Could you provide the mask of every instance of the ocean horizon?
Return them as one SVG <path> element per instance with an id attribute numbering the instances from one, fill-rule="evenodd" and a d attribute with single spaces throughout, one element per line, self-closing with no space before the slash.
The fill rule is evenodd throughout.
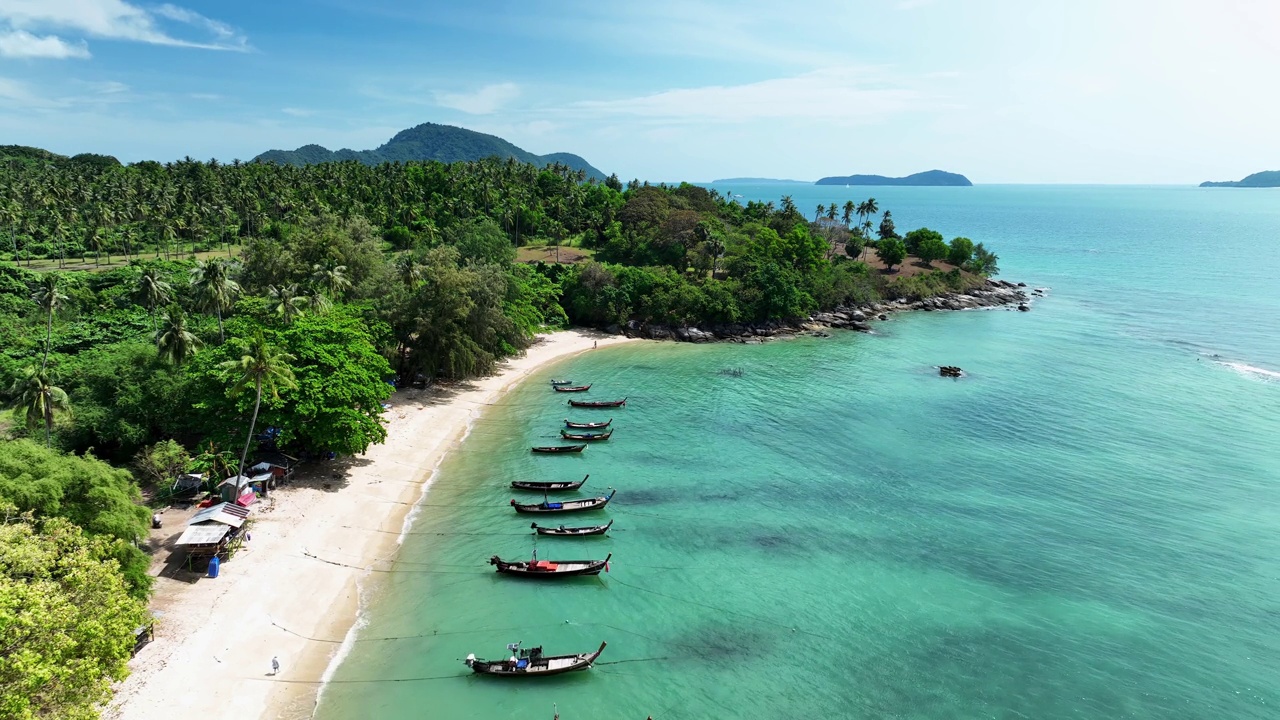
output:
<path id="1" fill-rule="evenodd" d="M 1028 314 L 1005 310 L 897 314 L 868 335 L 848 332 L 755 345 L 636 343 L 590 352 L 543 369 L 478 417 L 465 441 L 443 463 L 394 558 L 373 562 L 360 627 L 318 702 L 317 718 L 552 718 L 700 718 L 1258 718 L 1272 718 L 1280 698 L 1280 456 L 1280 294 L 1273 291 L 1280 258 L 1280 204 L 1263 194 L 1188 186 L 984 185 L 962 188 L 849 187 L 758 184 L 715 189 L 775 203 L 785 191 L 809 218 L 817 205 L 875 197 L 903 232 L 922 226 L 984 243 L 1000 255 L 1001 278 L 1047 289 Z M 613 557 L 608 574 L 564 583 L 525 583 L 493 573 L 488 557 L 528 558 L 535 546 L 527 515 L 515 515 L 508 500 L 541 498 L 509 488 L 510 480 L 580 480 L 583 496 L 619 491 L 607 511 L 563 518 L 566 525 L 616 521 L 608 538 L 535 541 L 540 559 Z M 465 656 L 500 657 L 518 640 L 556 655 L 608 647 L 593 670 L 539 682 L 505 682 L 471 675 Z M 528 446 L 553 443 L 564 419 L 613 419 L 616 435 L 579 456 L 533 456 Z M 629 398 L 625 409 L 573 411 L 547 385 L 552 376 L 593 383 L 590 399 Z M 938 378 L 938 365 L 959 365 L 967 378 Z"/>

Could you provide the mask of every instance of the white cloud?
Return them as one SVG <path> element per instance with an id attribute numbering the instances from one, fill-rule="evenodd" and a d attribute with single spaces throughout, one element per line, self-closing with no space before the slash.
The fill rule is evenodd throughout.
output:
<path id="1" fill-rule="evenodd" d="M 65 101 L 44 97 L 30 89 L 26 83 L 8 78 L 0 77 L 0 102 L 0 107 L 9 107 L 17 109 L 44 109 L 65 108 L 70 104 Z"/>
<path id="2" fill-rule="evenodd" d="M 763 119 L 796 118 L 839 123 L 877 119 L 925 104 L 925 99 L 917 90 L 892 86 L 878 70 L 869 68 L 829 68 L 793 77 L 774 79 L 733 86 L 713 86 L 670 90 L 643 96 L 614 100 L 579 102 L 571 107 L 577 110 L 671 120 L 741 122 Z"/>
<path id="3" fill-rule="evenodd" d="M 86 58 L 90 57 L 86 42 L 68 43 L 55 35 L 41 37 L 22 30 L 0 32 L 0 56 L 15 58 L 47 58 L 51 59 Z"/>
<path id="4" fill-rule="evenodd" d="M 316 114 L 314 110 L 298 108 L 287 107 L 280 110 L 285 114 L 295 117 L 310 117 Z"/>
<path id="5" fill-rule="evenodd" d="M 517 97 L 520 93 L 519 87 L 513 83 L 504 83 L 487 85 L 472 93 L 436 93 L 435 98 L 438 105 L 471 114 L 491 114 Z"/>
<path id="6" fill-rule="evenodd" d="M 78 32 L 91 37 L 141 42 L 162 45 L 221 50 L 248 50 L 247 40 L 237 31 L 225 24 L 172 5 L 162 5 L 151 12 L 122 0 L 0 0 L 0 21 L 19 31 L 44 30 L 54 28 Z M 158 17 L 202 28 L 211 37 L 202 39 L 187 39 L 175 37 L 161 28 Z"/>

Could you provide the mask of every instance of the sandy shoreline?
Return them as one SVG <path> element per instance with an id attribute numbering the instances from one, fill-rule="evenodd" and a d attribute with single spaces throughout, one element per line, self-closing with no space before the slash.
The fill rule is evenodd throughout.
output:
<path id="1" fill-rule="evenodd" d="M 305 554 L 309 551 L 329 557 L 350 558 L 353 566 L 395 554 L 398 535 L 352 532 L 346 525 L 400 530 L 446 453 L 457 445 L 473 419 L 513 385 L 545 365 L 592 348 L 627 341 L 621 337 L 567 330 L 544 337 L 523 356 L 501 364 L 498 374 L 441 390 L 399 391 L 390 401 L 386 443 L 372 447 L 365 455 L 325 465 L 304 466 L 301 479 L 255 508 L 250 542 L 226 564 L 219 578 L 184 579 L 159 563 L 152 608 L 161 614 L 156 623 L 156 639 L 131 662 L 132 675 L 121 684 L 103 717 L 124 720 L 169 720 L 177 715 L 203 719 L 310 718 L 323 676 L 358 616 L 362 570 L 318 562 Z M 181 530 L 185 516 L 175 511 L 165 514 L 164 537 Z M 272 656 L 280 657 L 281 675 L 269 676 Z"/>

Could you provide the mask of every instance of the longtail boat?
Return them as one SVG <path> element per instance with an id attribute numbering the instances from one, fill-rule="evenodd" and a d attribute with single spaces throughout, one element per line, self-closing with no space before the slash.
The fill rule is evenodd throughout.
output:
<path id="1" fill-rule="evenodd" d="M 589 669 L 608 644 L 603 641 L 595 653 L 583 653 L 570 655 L 548 656 L 543 655 L 541 646 L 526 650 L 519 647 L 520 643 L 508 644 L 508 649 L 512 654 L 509 659 L 499 660 L 489 660 L 479 659 L 473 654 L 468 654 L 464 662 L 474 672 L 479 674 L 508 677 L 523 677 L 548 676 Z"/>
<path id="2" fill-rule="evenodd" d="M 557 392 L 583 392 L 588 391 L 591 387 L 590 383 L 589 385 L 575 386 L 558 386 L 560 385 L 553 386 L 553 390 Z"/>
<path id="3" fill-rule="evenodd" d="M 591 401 L 569 400 L 568 404 L 574 407 L 583 408 L 613 408 L 625 406 L 626 402 L 625 396 L 623 399 L 614 401 Z"/>
<path id="4" fill-rule="evenodd" d="M 598 575 L 606 570 L 611 554 L 602 560 L 536 560 L 522 561 L 506 562 L 496 555 L 489 558 L 489 564 L 495 565 L 497 573 L 535 579 L 559 579 L 571 577 L 592 576 Z"/>
<path id="5" fill-rule="evenodd" d="M 552 379 L 550 382 L 552 386 L 563 386 L 572 385 L 573 380 L 566 379 L 560 380 L 556 379 Z"/>
<path id="6" fill-rule="evenodd" d="M 613 429 L 600 433 L 573 433 L 562 429 L 561 434 L 562 439 L 584 442 L 599 441 L 608 440 L 613 433 Z"/>
<path id="7" fill-rule="evenodd" d="M 546 499 L 541 503 L 519 503 L 514 499 L 510 499 L 510 504 L 519 513 L 543 513 L 588 511 L 603 508 L 609 503 L 617 491 L 611 488 L 607 496 L 560 501 L 551 501 Z"/>
<path id="8" fill-rule="evenodd" d="M 567 427 L 573 429 L 580 429 L 591 430 L 608 428 L 612 422 L 612 417 L 609 420 L 601 422 L 576 422 L 565 419 L 564 422 Z"/>
<path id="9" fill-rule="evenodd" d="M 604 525 L 569 527 L 562 525 L 555 527 L 547 527 L 539 526 L 536 522 L 531 524 L 531 528 L 539 535 L 570 537 L 599 536 L 607 533 L 614 521 L 610 519 L 610 522 Z"/>
<path id="10" fill-rule="evenodd" d="M 511 487 L 517 489 L 542 491 L 557 490 L 577 490 L 589 479 L 589 474 L 579 481 L 511 481 Z"/>
<path id="11" fill-rule="evenodd" d="M 563 445 L 559 446 L 535 446 L 531 448 L 531 452 L 536 453 L 579 453 L 586 449 L 586 445 Z"/>

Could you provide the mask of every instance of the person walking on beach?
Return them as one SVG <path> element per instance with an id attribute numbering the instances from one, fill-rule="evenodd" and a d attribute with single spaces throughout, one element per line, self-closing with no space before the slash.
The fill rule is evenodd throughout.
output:
<path id="1" fill-rule="evenodd" d="M 598 349 L 598 341 L 593 341 L 593 349 Z"/>
<path id="2" fill-rule="evenodd" d="M 271 661 L 272 673 L 273 676 L 278 675 L 280 669 L 280 665 L 277 657 L 273 656 Z"/>

